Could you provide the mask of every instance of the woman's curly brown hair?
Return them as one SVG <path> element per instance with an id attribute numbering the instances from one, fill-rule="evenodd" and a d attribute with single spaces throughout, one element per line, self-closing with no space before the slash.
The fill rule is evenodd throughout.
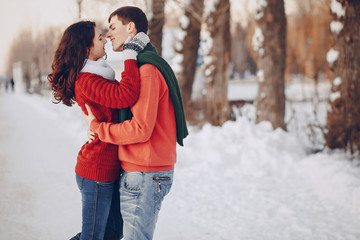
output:
<path id="1" fill-rule="evenodd" d="M 93 40 L 95 33 L 95 23 L 90 21 L 81 21 L 71 25 L 65 30 L 54 56 L 52 64 L 52 71 L 47 77 L 53 92 L 54 97 L 57 102 L 53 103 L 62 103 L 68 106 L 72 106 L 75 102 L 75 95 L 74 91 L 75 87 L 75 82 L 80 71 L 81 70 L 93 44 Z"/>

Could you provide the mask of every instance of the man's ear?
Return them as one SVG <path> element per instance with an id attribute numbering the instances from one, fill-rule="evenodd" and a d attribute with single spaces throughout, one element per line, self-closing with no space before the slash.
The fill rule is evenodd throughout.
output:
<path id="1" fill-rule="evenodd" d="M 133 37 L 137 34 L 137 30 L 134 22 L 129 22 L 127 27 L 127 31 L 129 35 Z"/>

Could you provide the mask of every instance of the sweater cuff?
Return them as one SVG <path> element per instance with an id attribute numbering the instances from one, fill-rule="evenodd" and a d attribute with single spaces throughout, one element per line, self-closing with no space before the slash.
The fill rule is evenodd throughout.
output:
<path id="1" fill-rule="evenodd" d="M 97 134 L 99 130 L 100 124 L 100 123 L 97 119 L 93 119 L 90 124 L 90 127 L 91 131 L 92 131 Z"/>
<path id="2" fill-rule="evenodd" d="M 125 71 L 127 72 L 131 72 L 138 71 L 137 62 L 136 60 L 132 59 L 128 59 L 124 61 L 124 73 Z"/>

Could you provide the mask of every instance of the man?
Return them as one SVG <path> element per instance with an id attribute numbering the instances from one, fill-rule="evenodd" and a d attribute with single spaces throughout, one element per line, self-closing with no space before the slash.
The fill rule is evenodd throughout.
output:
<path id="1" fill-rule="evenodd" d="M 163 200 L 170 190 L 173 179 L 174 166 L 176 161 L 176 142 L 183 146 L 183 140 L 188 134 L 180 91 L 174 73 L 168 64 L 156 52 L 153 46 L 149 43 L 145 48 L 143 52 L 138 55 L 138 62 L 140 73 L 140 93 L 138 101 L 132 106 L 130 116 L 126 117 L 126 113 L 120 112 L 120 123 L 116 124 L 104 122 L 100 123 L 95 119 L 89 107 L 88 116 L 84 115 L 85 119 L 93 132 L 99 136 L 100 140 L 119 145 L 118 154 L 123 171 L 120 181 L 120 207 L 124 222 L 123 232 L 125 240 L 133 240 L 152 239 L 159 211 Z M 122 7 L 113 12 L 109 18 L 109 31 L 107 36 L 112 42 L 114 52 L 122 49 L 124 42 L 128 36 L 132 36 L 138 32 L 148 33 L 148 22 L 143 11 L 135 7 Z"/>

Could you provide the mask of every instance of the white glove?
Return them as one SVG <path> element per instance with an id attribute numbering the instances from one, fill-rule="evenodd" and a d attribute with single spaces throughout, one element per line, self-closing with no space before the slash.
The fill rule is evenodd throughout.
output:
<path id="1" fill-rule="evenodd" d="M 149 37 L 143 32 L 139 32 L 133 38 L 130 36 L 127 38 L 123 46 L 123 54 L 124 60 L 131 59 L 132 59 L 136 60 L 137 58 L 138 53 L 142 51 L 150 41 Z"/>

